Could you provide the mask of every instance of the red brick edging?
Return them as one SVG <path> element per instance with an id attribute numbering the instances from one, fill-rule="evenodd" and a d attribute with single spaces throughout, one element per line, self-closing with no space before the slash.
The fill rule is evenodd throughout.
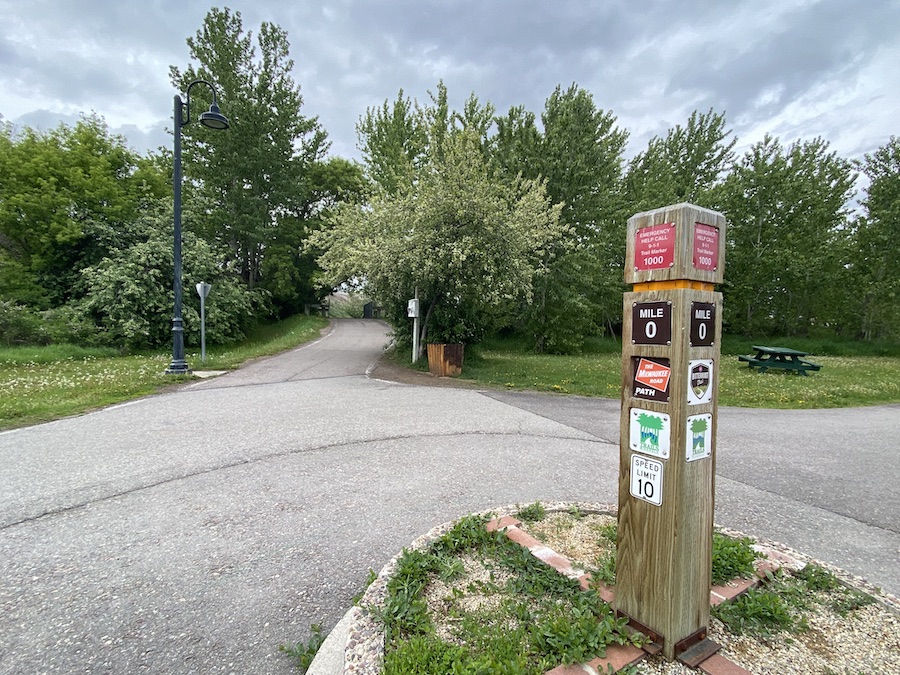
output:
<path id="1" fill-rule="evenodd" d="M 583 591 L 591 587 L 590 574 L 575 568 L 567 558 L 547 547 L 520 528 L 521 521 L 508 515 L 490 520 L 486 526 L 489 531 L 501 531 L 511 540 L 530 550 L 532 554 L 565 576 L 578 580 Z M 650 653 L 658 653 L 658 648 L 643 649 L 629 645 L 609 645 L 605 657 L 596 658 L 584 664 L 557 666 L 544 675 L 595 675 L 609 672 L 610 665 L 616 672 L 643 659 Z M 714 606 L 735 599 L 760 583 L 761 578 L 783 566 L 802 568 L 805 564 L 783 553 L 767 548 L 760 551 L 766 556 L 757 566 L 757 577 L 752 579 L 737 579 L 724 585 L 712 587 L 710 594 L 710 604 Z M 708 675 L 752 675 L 749 671 L 717 653 L 700 662 L 697 667 Z M 614 590 L 601 583 L 594 586 L 604 601 L 611 605 L 614 600 Z"/>

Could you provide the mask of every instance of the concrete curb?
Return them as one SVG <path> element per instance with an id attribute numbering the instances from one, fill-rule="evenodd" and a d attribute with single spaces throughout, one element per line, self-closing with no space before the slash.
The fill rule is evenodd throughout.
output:
<path id="1" fill-rule="evenodd" d="M 341 620 L 336 624 L 320 647 L 307 671 L 307 675 L 339 675 L 344 671 L 345 657 L 345 649 L 349 635 L 349 628 L 353 620 L 357 608 L 354 607 L 347 611 Z"/>

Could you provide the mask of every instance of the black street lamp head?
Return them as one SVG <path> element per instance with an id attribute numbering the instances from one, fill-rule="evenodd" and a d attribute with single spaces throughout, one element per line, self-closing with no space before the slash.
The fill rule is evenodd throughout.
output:
<path id="1" fill-rule="evenodd" d="M 228 119 L 222 114 L 215 100 L 211 105 L 209 111 L 202 113 L 199 117 L 200 123 L 207 127 L 212 129 L 223 130 L 229 127 Z"/>

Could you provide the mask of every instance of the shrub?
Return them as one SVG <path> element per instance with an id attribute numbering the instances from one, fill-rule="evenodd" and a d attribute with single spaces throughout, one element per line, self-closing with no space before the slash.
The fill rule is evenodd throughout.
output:
<path id="1" fill-rule="evenodd" d="M 43 324 L 40 317 L 29 308 L 10 301 L 0 301 L 0 338 L 6 346 L 47 344 L 49 340 L 43 329 Z"/>

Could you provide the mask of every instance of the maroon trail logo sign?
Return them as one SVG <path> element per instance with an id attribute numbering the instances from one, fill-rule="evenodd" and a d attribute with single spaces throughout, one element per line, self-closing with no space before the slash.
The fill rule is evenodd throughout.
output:
<path id="1" fill-rule="evenodd" d="M 669 392 L 669 386 L 671 375 L 671 369 L 669 365 L 669 359 L 651 359 L 640 357 L 632 357 L 634 366 L 633 386 L 632 390 L 635 397 L 653 401 L 668 402 L 670 397 Z"/>
<path id="2" fill-rule="evenodd" d="M 688 404 L 695 405 L 710 402 L 712 398 L 713 389 L 712 384 L 712 378 L 713 360 L 704 359 L 702 360 L 691 360 L 689 365 L 688 388 Z"/>

